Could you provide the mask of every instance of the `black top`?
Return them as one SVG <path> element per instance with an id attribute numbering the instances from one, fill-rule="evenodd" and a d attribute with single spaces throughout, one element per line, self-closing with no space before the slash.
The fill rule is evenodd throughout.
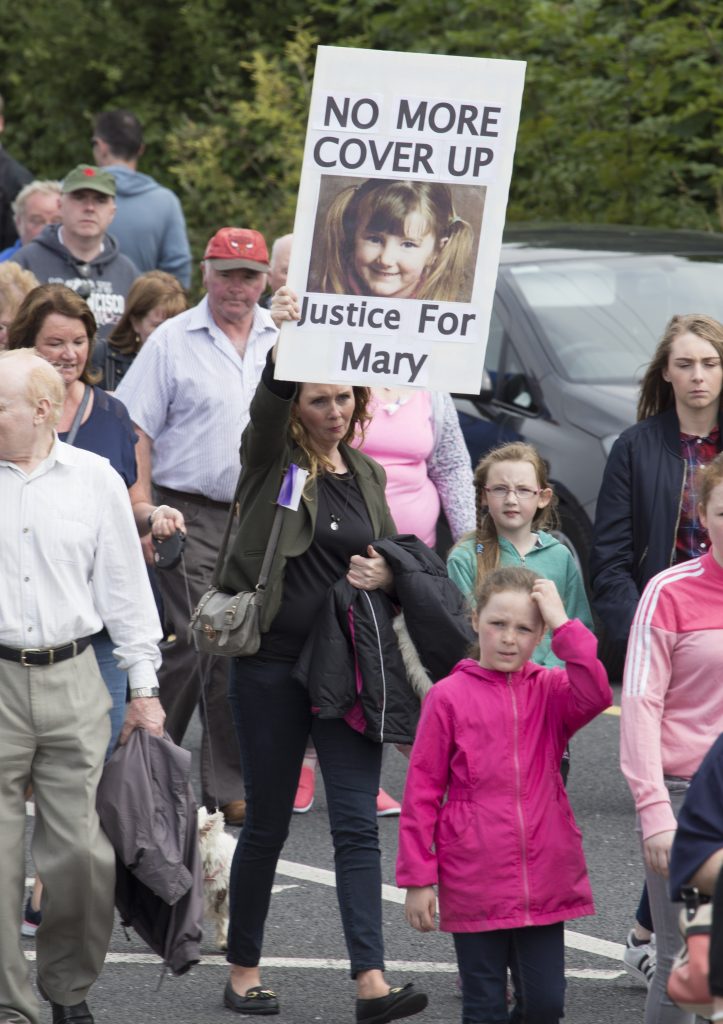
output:
<path id="1" fill-rule="evenodd" d="M 367 555 L 367 545 L 374 540 L 371 522 L 361 493 L 353 476 L 348 472 L 342 475 L 323 473 L 317 479 L 318 508 L 313 541 L 304 554 L 289 559 L 285 568 L 282 604 L 267 633 L 263 634 L 259 655 L 272 657 L 276 660 L 296 661 L 310 633 L 330 587 L 346 574 L 351 556 L 355 554 Z"/>

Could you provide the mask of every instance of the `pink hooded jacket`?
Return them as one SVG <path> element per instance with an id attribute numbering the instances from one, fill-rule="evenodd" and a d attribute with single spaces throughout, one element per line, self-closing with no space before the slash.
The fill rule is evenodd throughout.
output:
<path id="1" fill-rule="evenodd" d="M 469 658 L 459 663 L 451 675 L 437 683 L 426 696 L 409 766 L 400 823 L 397 884 L 403 888 L 437 884 L 441 930 L 453 932 L 473 932 L 547 924 L 595 913 L 581 841 L 560 774 L 560 761 L 568 739 L 613 702 L 604 666 L 596 659 L 597 645 L 594 635 L 577 620 L 570 620 L 553 632 L 552 649 L 566 664 L 566 669 L 549 669 L 527 662 L 518 672 L 507 674 L 485 669 Z"/>

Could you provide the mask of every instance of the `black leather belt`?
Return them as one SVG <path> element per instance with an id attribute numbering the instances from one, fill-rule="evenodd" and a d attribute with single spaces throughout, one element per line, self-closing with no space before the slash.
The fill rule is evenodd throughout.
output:
<path id="1" fill-rule="evenodd" d="M 18 663 L 25 667 L 38 667 L 49 666 L 72 658 L 83 652 L 91 642 L 91 637 L 86 637 L 54 648 L 40 649 L 17 649 L 0 645 L 0 659 L 6 660 Z"/>
<path id="2" fill-rule="evenodd" d="M 214 508 L 228 512 L 231 502 L 231 500 L 224 502 L 209 498 L 202 494 L 174 490 L 160 485 L 154 484 L 156 491 L 161 495 L 171 499 L 169 504 L 173 504 L 178 501 L 183 501 L 192 503 L 204 507 Z"/>

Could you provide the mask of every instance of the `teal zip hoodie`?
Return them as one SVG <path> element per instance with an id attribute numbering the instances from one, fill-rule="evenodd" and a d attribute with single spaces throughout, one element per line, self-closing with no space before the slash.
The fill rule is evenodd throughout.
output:
<path id="1" fill-rule="evenodd" d="M 549 534 L 539 530 L 536 534 L 536 546 L 522 557 L 512 543 L 504 538 L 499 538 L 500 567 L 517 566 L 527 568 L 541 577 L 552 580 L 555 584 L 569 618 L 578 618 L 588 629 L 593 630 L 593 621 L 582 578 L 568 548 Z M 477 572 L 476 542 L 473 536 L 457 542 L 450 552 L 447 561 L 448 576 L 454 581 L 473 607 Z M 535 649 L 531 658 L 534 663 L 549 667 L 559 667 L 565 665 L 551 650 L 551 633 L 547 631 L 541 642 Z"/>

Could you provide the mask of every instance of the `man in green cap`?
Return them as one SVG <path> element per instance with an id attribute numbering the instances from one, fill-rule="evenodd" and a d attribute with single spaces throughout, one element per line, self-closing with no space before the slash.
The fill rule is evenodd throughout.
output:
<path id="1" fill-rule="evenodd" d="M 114 238 L 107 233 L 115 212 L 116 182 L 110 173 L 98 167 L 80 164 L 68 173 L 62 183 L 60 210 L 61 223 L 48 225 L 36 238 L 18 251 L 12 259 L 26 269 L 32 271 L 41 283 L 61 283 L 73 289 L 87 301 L 97 321 L 99 339 L 105 340 L 124 312 L 127 293 L 138 272 L 133 263 L 121 253 Z"/>

